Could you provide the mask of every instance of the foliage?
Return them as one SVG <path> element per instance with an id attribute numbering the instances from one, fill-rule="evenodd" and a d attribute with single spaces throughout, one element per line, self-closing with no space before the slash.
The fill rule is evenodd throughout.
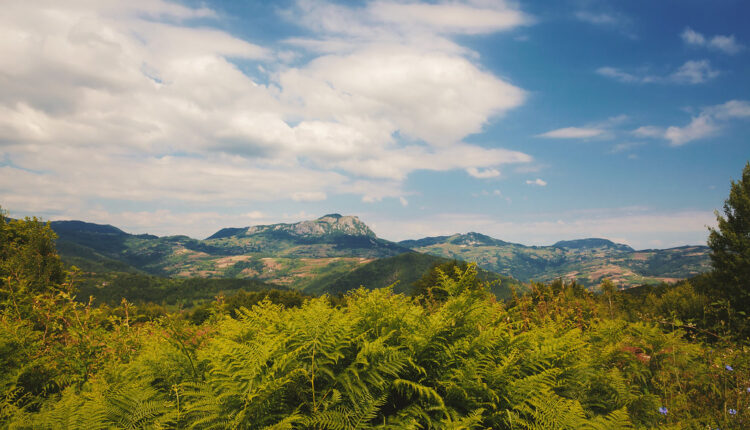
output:
<path id="1" fill-rule="evenodd" d="M 710 270 L 708 248 L 704 246 L 688 246 L 669 249 L 636 251 L 626 245 L 616 244 L 604 239 L 587 239 L 559 242 L 551 246 L 527 246 L 506 242 L 476 233 L 469 233 L 399 242 L 416 251 L 446 258 L 475 262 L 482 268 L 525 282 L 538 281 L 550 282 L 558 278 L 574 279 L 588 287 L 594 287 L 602 281 L 605 274 L 619 285 L 634 286 L 645 283 L 658 284 L 664 278 L 687 278 Z"/>
<path id="2" fill-rule="evenodd" d="M 611 282 L 602 284 L 603 294 L 595 294 L 575 282 L 531 283 L 528 292 L 517 291 L 507 302 L 498 301 L 479 277 L 476 265 L 455 263 L 433 270 L 417 296 L 398 295 L 390 288 L 353 290 L 338 301 L 326 296 L 311 298 L 288 291 L 249 291 L 230 296 L 221 295 L 197 319 L 148 303 L 99 306 L 75 301 L 75 272 L 52 278 L 47 270 L 21 270 L 37 261 L 56 261 L 37 238 L 52 237 L 49 227 L 33 219 L 4 224 L 3 237 L 17 237 L 2 259 L 3 269 L 18 274 L 14 285 L 39 286 L 13 290 L 19 307 L 6 300 L 0 312 L 0 427 L 15 429 L 105 429 L 109 428 L 220 429 L 404 429 L 483 428 L 508 429 L 746 428 L 750 422 L 750 348 L 716 326 L 728 315 L 712 311 L 713 298 L 687 282 L 671 287 L 647 288 L 634 295 L 616 290 Z M 11 295 L 3 284 L 4 298 Z"/>
<path id="3" fill-rule="evenodd" d="M 710 228 L 708 244 L 711 249 L 710 257 L 714 269 L 715 285 L 720 286 L 714 293 L 729 302 L 730 308 L 739 316 L 736 320 L 741 326 L 737 328 L 750 335 L 750 324 L 746 323 L 750 315 L 750 161 L 745 166 L 740 180 L 732 181 L 729 196 L 724 204 L 724 216 L 716 213 L 718 225 L 717 229 Z"/>
<path id="4" fill-rule="evenodd" d="M 55 234 L 48 227 L 35 218 L 27 218 L 23 220 L 6 220 L 5 216 L 0 207 L 0 284 L 2 288 L 0 292 L 0 306 L 4 309 L 12 308 L 19 318 L 32 305 L 28 299 L 35 294 L 49 291 L 62 282 L 65 276 L 62 263 L 54 247 Z"/>
<path id="5" fill-rule="evenodd" d="M 78 283 L 79 296 L 86 299 L 90 296 L 94 297 L 98 303 L 105 303 L 111 305 L 117 305 L 124 298 L 130 302 L 137 303 L 155 303 L 165 305 L 179 305 L 187 307 L 207 301 L 213 301 L 217 295 L 222 294 L 228 295 L 240 291 L 263 291 L 271 289 L 284 289 L 282 287 L 255 280 L 245 279 L 185 278 L 174 279 L 136 273 L 109 273 L 105 274 L 87 274 L 79 278 Z"/>

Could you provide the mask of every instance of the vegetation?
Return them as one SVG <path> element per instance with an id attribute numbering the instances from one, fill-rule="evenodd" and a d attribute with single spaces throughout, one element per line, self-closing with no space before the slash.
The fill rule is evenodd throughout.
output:
<path id="1" fill-rule="evenodd" d="M 518 292 L 504 303 L 488 292 L 474 265 L 450 264 L 438 266 L 421 280 L 415 297 L 394 293 L 391 288 L 351 291 L 340 300 L 305 297 L 293 292 L 249 291 L 226 296 L 220 292 L 214 300 L 191 311 L 164 311 L 145 319 L 139 310 L 154 306 L 121 300 L 117 306 L 75 300 L 77 271 L 65 272 L 53 248 L 54 233 L 36 218 L 9 222 L 0 216 L 0 246 L 2 285 L 0 300 L 0 426 L 14 429 L 195 428 L 355 429 L 450 428 L 542 429 L 693 428 L 747 428 L 750 422 L 750 355 L 746 335 L 733 330 L 744 317 L 731 301 L 729 311 L 712 296 L 714 277 L 703 277 L 674 286 L 646 287 L 625 293 L 604 282 L 598 295 L 573 282 L 532 283 L 526 293 Z M 155 289 L 169 296 L 169 281 Z"/>
<path id="2" fill-rule="evenodd" d="M 509 285 L 534 280 L 547 282 L 560 278 L 594 287 L 607 278 L 622 288 L 649 283 L 673 282 L 710 271 L 709 247 L 691 246 L 662 250 L 635 251 L 628 246 L 601 239 L 587 239 L 558 242 L 552 246 L 532 247 L 506 242 L 476 233 L 404 241 L 398 244 L 377 238 L 369 228 L 357 218 L 332 214 L 311 221 L 289 224 L 223 229 L 205 240 L 192 239 L 186 236 L 159 237 L 151 235 L 133 235 L 111 226 L 74 221 L 57 221 L 50 224 L 59 236 L 57 246 L 64 262 L 80 267 L 83 271 L 101 273 L 124 272 L 183 278 L 226 278 L 251 279 L 283 286 L 309 294 L 338 294 L 360 285 L 370 288 L 380 288 L 399 281 L 393 291 L 408 293 L 414 283 L 436 262 L 454 260 L 477 262 L 481 276 L 493 271 L 504 278 L 497 296 L 505 298 L 510 292 Z"/>
<path id="3" fill-rule="evenodd" d="M 577 282 L 592 288 L 608 278 L 623 289 L 647 283 L 656 285 L 662 282 L 672 282 L 697 275 L 711 270 L 707 246 L 689 246 L 660 250 L 634 250 L 628 246 L 601 239 L 587 239 L 559 242 L 551 246 L 527 246 L 506 242 L 476 233 L 469 233 L 399 242 L 416 251 L 446 258 L 475 262 L 482 268 L 525 282 L 536 281 L 549 282 L 559 278 Z"/>
<path id="4" fill-rule="evenodd" d="M 90 273 L 80 275 L 76 283 L 78 295 L 86 301 L 90 297 L 94 297 L 98 303 L 113 305 L 119 304 L 123 298 L 136 304 L 152 303 L 174 307 L 188 308 L 206 301 L 212 301 L 220 294 L 231 295 L 239 291 L 252 292 L 270 290 L 288 290 L 283 287 L 255 280 L 241 279 L 193 278 L 179 278 L 175 279 L 160 277 L 138 273 L 121 273 L 116 272 L 100 274 Z"/>
<path id="5" fill-rule="evenodd" d="M 391 286 L 394 292 L 410 295 L 418 295 L 425 284 L 434 285 L 433 281 L 437 279 L 435 269 L 439 268 L 445 273 L 453 273 L 453 266 L 460 265 L 465 270 L 467 263 L 448 260 L 440 257 L 413 252 L 408 252 L 392 257 L 382 258 L 365 264 L 347 273 L 332 279 L 328 277 L 322 277 L 314 281 L 304 291 L 318 294 L 325 293 L 336 295 L 345 293 L 354 288 L 361 286 L 367 289 L 375 289 Z M 512 287 L 522 288 L 519 282 L 514 279 L 478 268 L 478 277 L 497 297 L 506 298 L 510 296 Z"/>
<path id="6" fill-rule="evenodd" d="M 398 255 L 410 251 L 394 243 L 377 238 L 367 226 L 356 218 L 330 214 L 313 221 L 290 224 L 223 229 L 205 240 L 198 240 L 183 236 L 158 237 L 153 235 L 132 235 L 112 226 L 73 221 L 56 221 L 51 223 L 52 229 L 58 234 L 57 247 L 64 261 L 87 272 L 105 273 L 112 272 L 146 273 L 151 275 L 184 278 L 231 278 L 250 279 L 282 285 L 303 291 L 319 292 L 322 277 L 329 282 L 376 258 Z"/>
<path id="7" fill-rule="evenodd" d="M 750 335 L 750 326 L 747 322 L 750 315 L 750 161 L 743 170 L 741 181 L 732 181 L 728 199 L 724 202 L 724 217 L 717 213 L 718 229 L 710 229 L 708 244 L 711 249 L 710 257 L 714 268 L 713 276 L 717 287 L 713 293 L 727 302 L 727 307 L 742 317 L 743 323 L 738 329 Z"/>

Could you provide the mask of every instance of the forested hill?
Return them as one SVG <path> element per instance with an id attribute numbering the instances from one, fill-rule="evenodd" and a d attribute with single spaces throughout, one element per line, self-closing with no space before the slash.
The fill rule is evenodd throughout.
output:
<path id="1" fill-rule="evenodd" d="M 91 272 L 141 272 L 154 275 L 176 277 L 239 278 L 256 279 L 303 290 L 314 282 L 319 289 L 323 280 L 330 281 L 372 261 L 413 251 L 396 243 L 378 238 L 370 228 L 356 217 L 330 214 L 317 219 L 295 223 L 222 229 L 204 240 L 197 240 L 184 235 L 159 237 L 150 234 L 132 235 L 112 226 L 75 221 L 55 221 L 50 225 L 58 235 L 57 246 L 64 261 Z"/>
<path id="2" fill-rule="evenodd" d="M 357 280 L 359 276 L 344 278 L 346 274 L 381 259 L 415 251 L 443 258 L 475 262 L 483 269 L 523 281 L 546 281 L 561 278 L 592 286 L 607 278 L 623 287 L 650 283 L 671 282 L 705 272 L 710 268 L 706 246 L 693 246 L 661 250 L 635 250 L 628 246 L 603 239 L 592 238 L 557 242 L 550 246 L 528 246 L 508 242 L 478 233 L 459 234 L 404 241 L 396 243 L 379 238 L 368 226 L 356 217 L 330 214 L 316 219 L 293 223 L 221 229 L 203 241 L 181 235 L 162 237 L 147 234 L 133 235 L 112 226 L 73 221 L 57 221 L 50 224 L 59 236 L 57 245 L 64 260 L 85 270 L 97 272 L 142 272 L 154 275 L 177 277 L 218 277 L 256 279 L 311 292 L 326 292 L 326 286 L 335 284 L 338 291 L 345 279 Z M 382 262 L 366 270 L 382 274 L 383 280 L 414 271 L 403 268 L 408 259 L 393 259 Z"/>
<path id="3" fill-rule="evenodd" d="M 548 281 L 559 278 L 576 281 L 588 286 L 596 285 L 604 278 L 610 279 L 616 284 L 625 287 L 648 283 L 671 282 L 706 272 L 711 268 L 706 246 L 690 246 L 668 249 L 635 250 L 629 246 L 615 243 L 607 239 L 593 238 L 557 242 L 550 246 L 528 246 L 508 242 L 477 233 L 467 233 L 403 241 L 398 243 L 416 251 L 446 258 L 475 262 L 482 268 L 524 281 Z"/>

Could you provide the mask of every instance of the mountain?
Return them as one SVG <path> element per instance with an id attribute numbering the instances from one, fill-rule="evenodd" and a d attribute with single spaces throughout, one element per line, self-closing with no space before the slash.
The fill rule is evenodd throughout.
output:
<path id="1" fill-rule="evenodd" d="M 544 282 L 560 278 L 568 280 L 574 280 L 587 286 L 597 285 L 603 278 L 608 278 L 623 288 L 647 283 L 671 282 L 696 275 L 710 270 L 708 248 L 704 246 L 690 246 L 661 250 L 647 250 L 637 251 L 627 245 L 615 243 L 607 239 L 593 238 L 558 242 L 551 246 L 528 246 L 507 242 L 476 233 L 467 233 L 403 241 L 398 243 L 418 252 L 477 263 L 479 267 L 526 282 L 532 280 Z"/>
<path id="2" fill-rule="evenodd" d="M 475 232 L 470 232 L 466 234 L 458 234 L 450 236 L 445 236 L 429 237 L 416 240 L 405 240 L 398 243 L 401 245 L 412 249 L 416 248 L 429 246 L 444 243 L 450 243 L 458 245 L 463 245 L 472 246 L 479 245 L 500 246 L 509 245 L 510 243 Z"/>
<path id="3" fill-rule="evenodd" d="M 508 242 L 475 232 L 410 240 L 396 243 L 381 239 L 357 217 L 329 214 L 316 219 L 298 222 L 222 229 L 202 241 L 184 235 L 161 237 L 146 234 L 132 235 L 112 226 L 73 221 L 57 221 L 50 224 L 59 236 L 57 246 L 65 262 L 93 272 L 129 272 L 171 277 L 232 278 L 253 279 L 308 292 L 338 292 L 361 285 L 374 289 L 401 280 L 400 288 L 407 288 L 431 267 L 435 257 L 475 262 L 484 270 L 522 281 L 548 281 L 561 278 L 592 286 L 607 278 L 625 288 L 646 283 L 670 282 L 709 271 L 708 247 L 691 246 L 660 250 L 635 250 L 626 245 L 599 238 L 561 241 L 551 246 L 529 246 Z"/>
<path id="4" fill-rule="evenodd" d="M 296 258 L 305 257 L 311 258 L 344 257 L 378 258 L 396 255 L 410 250 L 395 243 L 377 238 L 374 232 L 355 216 L 344 216 L 337 214 L 329 214 L 317 219 L 290 224 L 277 224 L 238 228 L 225 228 L 208 237 L 203 243 L 207 246 L 229 255 L 244 255 L 250 253 L 265 254 L 271 256 Z"/>
<path id="5" fill-rule="evenodd" d="M 362 236 L 376 238 L 375 233 L 365 224 L 355 216 L 343 216 L 339 214 L 328 214 L 317 219 L 290 224 L 281 224 L 265 225 L 241 228 L 225 228 L 206 239 L 219 239 L 229 237 L 246 237 L 265 234 L 285 235 L 302 239 L 306 239 L 340 236 Z"/>
<path id="6" fill-rule="evenodd" d="M 138 272 L 161 276 L 219 278 L 244 278 L 261 280 L 296 289 L 303 289 L 312 282 L 327 277 L 333 279 L 371 261 L 411 251 L 403 246 L 378 238 L 370 228 L 356 217 L 331 214 L 313 220 L 290 224 L 279 224 L 223 229 L 202 241 L 184 235 L 161 237 L 150 235 L 132 235 L 112 226 L 75 221 L 55 221 L 50 225 L 58 235 L 57 246 L 64 261 L 91 272 Z"/>
<path id="7" fill-rule="evenodd" d="M 555 247 L 578 250 L 589 249 L 603 248 L 631 252 L 636 251 L 628 245 L 618 244 L 606 239 L 596 238 L 587 238 L 589 239 L 584 239 L 564 241 L 560 241 L 551 246 Z"/>

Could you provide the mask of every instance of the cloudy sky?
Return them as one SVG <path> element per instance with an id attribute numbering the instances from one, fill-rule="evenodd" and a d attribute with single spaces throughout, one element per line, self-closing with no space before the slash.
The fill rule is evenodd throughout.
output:
<path id="1" fill-rule="evenodd" d="M 745 0 L 704 1 L 682 0 L 612 2 L 589 0 L 532 1 L 468 0 L 419 2 L 395 0 L 353 1 L 299 1 L 5 0 L 0 18 L 0 205 L 13 216 L 37 215 L 47 219 L 75 219 L 111 224 L 133 233 L 184 234 L 201 239 L 222 227 L 298 221 L 333 212 L 360 216 L 381 237 L 392 240 L 474 231 L 525 244 L 550 244 L 558 240 L 601 236 L 642 248 L 705 243 L 707 229 L 750 154 L 750 7 Z"/>

